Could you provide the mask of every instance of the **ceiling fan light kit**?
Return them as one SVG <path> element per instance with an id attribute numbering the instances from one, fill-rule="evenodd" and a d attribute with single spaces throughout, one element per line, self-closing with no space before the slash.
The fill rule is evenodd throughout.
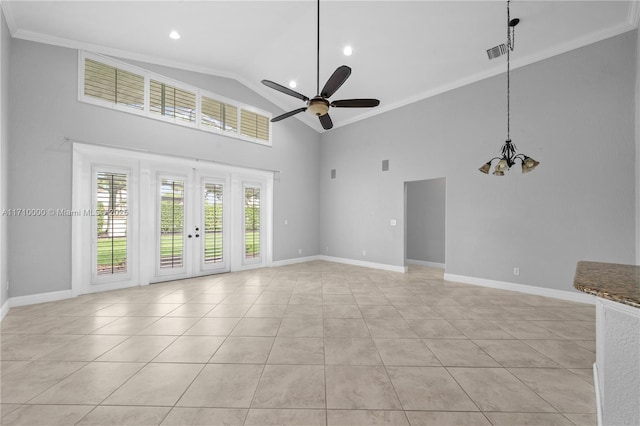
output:
<path id="1" fill-rule="evenodd" d="M 507 0 L 507 42 L 506 46 L 507 60 L 507 139 L 501 149 L 501 157 L 494 157 L 480 167 L 479 171 L 485 174 L 489 174 L 493 160 L 498 160 L 494 168 L 493 176 L 503 176 L 512 166 L 516 164 L 516 160 L 521 161 L 522 173 L 528 173 L 537 167 L 540 163 L 532 158 L 525 155 L 516 153 L 516 147 L 512 142 L 510 136 L 510 52 L 514 50 L 515 27 L 521 21 L 518 18 L 510 19 L 510 0 Z"/>
<path id="2" fill-rule="evenodd" d="M 286 87 L 269 80 L 262 80 L 263 84 L 273 89 L 306 102 L 306 106 L 280 115 L 271 119 L 271 122 L 277 122 L 302 112 L 308 111 L 311 114 L 318 117 L 322 126 L 326 130 L 332 129 L 333 125 L 332 121 L 328 113 L 330 107 L 343 108 L 364 108 L 375 107 L 379 105 L 380 101 L 376 99 L 349 99 L 330 102 L 329 99 L 346 81 L 351 73 L 351 68 L 345 65 L 338 67 L 325 84 L 321 92 L 319 87 L 320 71 L 319 58 L 320 60 L 320 0 L 317 0 L 317 77 L 316 96 L 310 98 Z"/>
<path id="3" fill-rule="evenodd" d="M 325 99 L 320 97 L 316 97 L 310 100 L 309 99 L 307 110 L 313 115 L 317 116 L 321 116 L 327 114 L 329 110 L 329 102 Z"/>

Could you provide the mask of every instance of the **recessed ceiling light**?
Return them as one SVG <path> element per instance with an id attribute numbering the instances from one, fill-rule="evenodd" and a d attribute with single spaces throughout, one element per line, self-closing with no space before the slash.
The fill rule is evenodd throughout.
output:
<path id="1" fill-rule="evenodd" d="M 181 37 L 179 33 L 175 30 L 172 30 L 169 35 L 170 38 L 176 40 L 180 39 Z"/>
<path id="2" fill-rule="evenodd" d="M 350 46 L 345 46 L 343 50 L 343 54 L 346 56 L 350 56 L 353 52 L 352 51 L 352 47 Z"/>
<path id="3" fill-rule="evenodd" d="M 298 87 L 297 86 L 297 85 L 296 81 L 292 80 L 289 83 L 289 87 L 294 88 Z"/>

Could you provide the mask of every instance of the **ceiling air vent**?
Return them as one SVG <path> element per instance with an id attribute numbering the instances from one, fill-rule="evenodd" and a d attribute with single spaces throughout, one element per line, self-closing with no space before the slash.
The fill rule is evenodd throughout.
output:
<path id="1" fill-rule="evenodd" d="M 501 44 L 499 45 L 494 47 L 487 50 L 488 59 L 491 60 L 499 57 L 505 54 L 506 54 L 506 49 L 507 49 L 505 44 Z"/>

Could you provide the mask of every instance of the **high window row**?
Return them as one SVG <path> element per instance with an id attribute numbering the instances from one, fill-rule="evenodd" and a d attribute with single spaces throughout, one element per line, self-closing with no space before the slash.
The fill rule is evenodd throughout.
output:
<path id="1" fill-rule="evenodd" d="M 271 145 L 271 135 L 270 114 L 253 107 L 236 102 L 215 94 L 116 60 L 87 52 L 81 51 L 79 57 L 80 65 L 79 100 L 90 103 L 169 122 L 262 144 Z"/>

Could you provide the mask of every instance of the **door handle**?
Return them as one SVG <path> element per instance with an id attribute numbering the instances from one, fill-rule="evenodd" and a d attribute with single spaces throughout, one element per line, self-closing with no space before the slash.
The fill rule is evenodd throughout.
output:
<path id="1" fill-rule="evenodd" d="M 190 234 L 187 235 L 188 238 L 192 238 L 192 235 Z"/>
<path id="2" fill-rule="evenodd" d="M 198 238 L 199 238 L 200 235 L 199 234 L 195 234 L 195 237 Z"/>

